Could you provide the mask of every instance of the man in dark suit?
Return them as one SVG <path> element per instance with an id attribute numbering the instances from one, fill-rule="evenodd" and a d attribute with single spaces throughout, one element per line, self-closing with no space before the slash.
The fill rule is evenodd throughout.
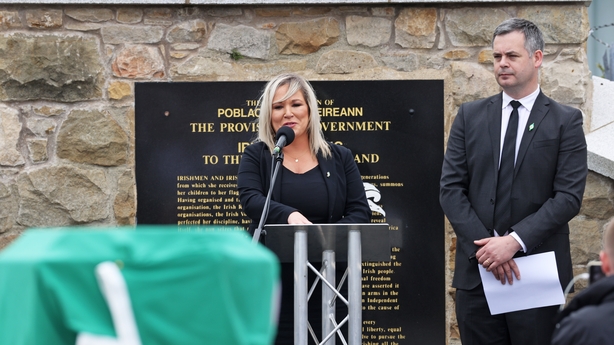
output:
<path id="1" fill-rule="evenodd" d="M 453 285 L 456 289 L 456 313 L 463 345 L 480 344 L 540 345 L 549 343 L 553 329 L 557 306 L 531 309 L 496 315 L 490 315 L 477 265 L 482 265 L 504 284 L 513 284 L 514 280 L 521 279 L 521 274 L 512 257 L 554 251 L 561 285 L 565 287 L 572 278 L 568 222 L 579 212 L 587 173 L 587 151 L 582 126 L 582 115 L 579 110 L 559 104 L 543 94 L 538 86 L 539 70 L 543 60 L 544 42 L 539 28 L 527 20 L 515 18 L 504 21 L 498 26 L 493 36 L 494 75 L 503 92 L 494 96 L 461 105 L 449 135 L 440 184 L 440 203 L 457 236 L 456 258 Z"/>

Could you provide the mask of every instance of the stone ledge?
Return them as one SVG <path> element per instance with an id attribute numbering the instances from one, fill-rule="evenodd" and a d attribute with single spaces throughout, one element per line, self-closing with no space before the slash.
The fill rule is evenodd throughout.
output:
<path id="1" fill-rule="evenodd" d="M 366 5 L 372 4 L 377 5 L 405 4 L 444 3 L 512 3 L 516 2 L 529 3 L 584 3 L 588 7 L 592 0 L 582 0 L 578 1 L 562 0 L 291 0 L 293 1 L 285 0 L 59 0 L 23 0 L 19 1 L 9 0 L 0 0 L 0 4 L 96 4 L 155 5 L 347 5 L 357 4 Z"/>
<path id="2" fill-rule="evenodd" d="M 591 120 L 590 133 L 586 134 L 586 139 L 588 147 L 588 165 L 589 169 L 609 178 L 614 179 L 614 150 L 611 148 L 614 147 L 614 116 L 611 109 L 614 105 L 611 95 L 614 94 L 614 82 L 593 75 L 592 79 L 594 88 L 593 101 L 593 108 Z"/>
<path id="3" fill-rule="evenodd" d="M 593 109 L 590 126 L 590 132 L 594 131 L 604 126 L 614 122 L 614 112 L 611 111 L 614 109 L 614 98 L 611 96 L 614 95 L 614 82 L 600 77 L 592 76 L 593 84 Z"/>
<path id="4" fill-rule="evenodd" d="M 612 123 L 586 135 L 588 150 L 588 166 L 589 170 L 596 172 L 604 176 L 614 179 L 614 150 L 611 149 L 614 147 L 614 123 Z"/>

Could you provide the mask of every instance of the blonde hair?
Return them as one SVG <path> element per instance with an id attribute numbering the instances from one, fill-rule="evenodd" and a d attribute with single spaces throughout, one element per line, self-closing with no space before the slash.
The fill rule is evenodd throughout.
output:
<path id="1" fill-rule="evenodd" d="M 259 100 L 259 117 L 258 121 L 259 127 L 257 140 L 264 142 L 268 147 L 271 152 L 275 145 L 275 131 L 272 125 L 271 116 L 274 95 L 278 88 L 284 85 L 288 85 L 288 89 L 285 95 L 279 101 L 284 101 L 290 97 L 298 91 L 301 91 L 308 106 L 309 110 L 309 122 L 307 130 L 310 148 L 313 154 L 317 155 L 320 151 L 324 157 L 329 158 L 332 154 L 329 146 L 320 127 L 320 118 L 318 110 L 317 98 L 311 84 L 301 76 L 290 73 L 279 75 L 268 82 L 265 87 Z"/>

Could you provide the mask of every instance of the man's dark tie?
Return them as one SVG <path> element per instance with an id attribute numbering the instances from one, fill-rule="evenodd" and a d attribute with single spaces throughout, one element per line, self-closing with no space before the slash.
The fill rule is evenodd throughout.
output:
<path id="1" fill-rule="evenodd" d="M 515 150 L 519 116 L 518 113 L 518 107 L 522 104 L 514 100 L 509 103 L 513 108 L 510 117 L 504 140 L 503 149 L 501 155 L 498 180 L 496 195 L 495 211 L 494 218 L 494 227 L 499 235 L 505 234 L 511 226 L 511 194 L 513 182 L 515 159 Z"/>

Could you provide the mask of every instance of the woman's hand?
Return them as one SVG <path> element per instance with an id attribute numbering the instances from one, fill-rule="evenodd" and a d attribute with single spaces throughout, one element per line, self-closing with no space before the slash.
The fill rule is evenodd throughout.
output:
<path id="1" fill-rule="evenodd" d="M 294 212 L 292 212 L 288 217 L 288 224 L 312 224 L 308 219 L 303 216 L 300 212 L 296 211 Z"/>

